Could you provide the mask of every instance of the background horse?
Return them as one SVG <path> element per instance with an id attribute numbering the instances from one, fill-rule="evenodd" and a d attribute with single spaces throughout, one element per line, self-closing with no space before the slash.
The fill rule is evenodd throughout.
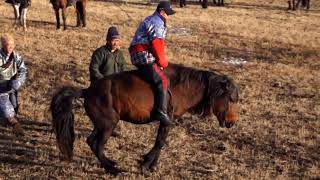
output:
<path id="1" fill-rule="evenodd" d="M 224 0 L 213 0 L 213 3 L 218 6 L 224 6 Z M 208 0 L 202 0 L 202 4 L 201 4 L 203 8 L 207 8 L 208 6 Z"/>
<path id="2" fill-rule="evenodd" d="M 301 2 L 302 1 L 302 7 L 307 7 L 305 8 L 310 9 L 310 0 L 298 0 L 297 1 L 297 3 L 295 3 L 296 0 L 289 0 L 288 3 L 288 9 L 290 10 L 294 10 L 298 9 Z"/>
<path id="3" fill-rule="evenodd" d="M 27 12 L 28 8 L 31 4 L 31 0 L 8 0 L 5 2 L 12 4 L 13 8 L 14 8 L 15 20 L 14 24 L 16 27 L 21 26 L 23 26 L 23 28 L 26 32 L 27 28 L 26 24 Z"/>
<path id="4" fill-rule="evenodd" d="M 73 154 L 73 143 L 75 139 L 74 126 L 74 116 L 72 112 L 72 103 L 75 98 L 84 98 L 84 106 L 87 114 L 94 125 L 94 129 L 87 139 L 87 143 L 98 159 L 106 171 L 115 175 L 122 171 L 115 167 L 115 162 L 107 158 L 103 152 L 104 147 L 114 128 L 120 119 L 129 122 L 136 124 L 146 124 L 155 120 L 149 118 L 153 107 L 154 99 L 153 92 L 149 84 L 141 79 L 137 71 L 131 71 L 108 76 L 99 80 L 87 89 L 81 89 L 73 87 L 62 87 L 53 97 L 50 109 L 52 114 L 53 126 L 60 151 L 64 158 L 71 159 Z M 207 117 L 214 114 L 217 118 L 221 127 L 231 127 L 238 119 L 236 104 L 238 101 L 238 88 L 231 79 L 224 75 L 213 72 L 184 67 L 179 65 L 171 64 L 164 70 L 170 80 L 170 88 L 172 93 L 172 97 L 170 103 L 173 108 L 172 116 L 175 118 L 182 116 L 184 113 L 189 112 Z M 145 155 L 141 167 L 142 172 L 154 169 L 157 163 L 162 148 L 168 135 L 169 127 L 160 123 L 156 140 L 154 147 Z"/>
<path id="5" fill-rule="evenodd" d="M 56 18 L 56 25 L 57 29 L 60 29 L 60 16 L 59 9 L 62 9 L 62 14 L 63 24 L 64 30 L 67 29 L 66 23 L 67 9 L 68 0 L 50 0 L 51 3 L 55 12 Z M 82 24 L 82 28 L 86 26 L 86 6 L 87 0 L 75 0 L 76 2 L 77 21 L 77 27 L 80 27 Z"/>

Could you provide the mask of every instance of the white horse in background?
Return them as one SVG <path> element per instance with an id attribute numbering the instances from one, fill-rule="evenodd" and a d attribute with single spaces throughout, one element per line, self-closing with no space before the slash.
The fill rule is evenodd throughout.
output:
<path id="1" fill-rule="evenodd" d="M 14 9 L 15 19 L 14 26 L 17 27 L 22 26 L 25 31 L 27 30 L 26 22 L 27 16 L 28 7 L 31 5 L 31 0 L 8 0 L 5 2 L 12 4 L 12 5 Z"/>

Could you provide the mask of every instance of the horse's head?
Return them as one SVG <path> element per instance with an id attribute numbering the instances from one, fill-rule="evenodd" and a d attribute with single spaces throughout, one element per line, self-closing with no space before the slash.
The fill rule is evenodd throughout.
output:
<path id="1" fill-rule="evenodd" d="M 232 127 L 239 118 L 238 114 L 237 109 L 238 96 L 239 92 L 238 88 L 231 79 L 226 76 L 222 75 L 213 75 L 209 78 L 208 82 L 209 81 L 207 89 L 207 96 L 205 97 L 207 100 L 205 111 L 207 115 L 209 115 L 213 113 L 217 118 L 219 122 L 220 127 L 225 127 L 229 128 Z"/>

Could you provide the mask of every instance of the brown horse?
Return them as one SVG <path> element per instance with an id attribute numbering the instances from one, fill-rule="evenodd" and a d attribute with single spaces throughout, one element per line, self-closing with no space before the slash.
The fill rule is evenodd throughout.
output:
<path id="1" fill-rule="evenodd" d="M 62 15 L 64 30 L 67 29 L 66 22 L 67 11 L 67 7 L 68 1 L 72 1 L 70 0 L 50 0 L 51 3 L 55 12 L 56 18 L 56 25 L 57 29 L 60 29 L 60 19 L 59 10 L 62 9 Z M 87 0 L 74 0 L 76 1 L 75 6 L 76 6 L 77 18 L 77 27 L 80 27 L 82 24 L 82 28 L 86 26 L 86 6 Z"/>
<path id="2" fill-rule="evenodd" d="M 296 0 L 289 0 L 288 3 L 288 10 L 294 10 L 298 9 L 301 2 L 302 2 L 302 7 L 306 7 L 309 11 L 310 7 L 310 0 L 297 0 L 297 4 L 296 2 L 295 4 Z"/>
<path id="3" fill-rule="evenodd" d="M 152 88 L 146 82 L 141 79 L 138 71 L 130 71 L 108 76 L 99 80 L 87 89 L 81 89 L 74 87 L 63 87 L 55 94 L 52 100 L 50 109 L 52 114 L 53 126 L 60 151 L 64 158 L 71 160 L 73 153 L 73 143 L 75 139 L 74 126 L 74 116 L 72 112 L 72 103 L 75 98 L 84 98 L 84 106 L 87 114 L 94 125 L 94 130 L 87 139 L 88 144 L 100 162 L 105 171 L 115 175 L 122 171 L 115 167 L 116 163 L 106 157 L 103 152 L 104 146 L 111 135 L 114 128 L 120 119 L 129 122 L 136 124 L 145 124 L 156 120 L 149 117 L 153 107 L 154 98 Z M 170 87 L 172 94 L 170 101 L 173 110 L 171 114 L 175 118 L 182 116 L 186 112 L 202 115 L 202 117 L 208 117 L 214 114 L 218 119 L 220 127 L 225 127 L 230 128 L 238 119 L 236 104 L 238 101 L 238 89 L 233 80 L 224 75 L 214 72 L 205 71 L 174 64 L 170 64 L 165 71 L 170 80 Z M 164 145 L 170 127 L 164 125 L 160 123 L 156 140 L 154 147 L 145 155 L 141 167 L 142 172 L 155 169 L 161 150 Z"/>

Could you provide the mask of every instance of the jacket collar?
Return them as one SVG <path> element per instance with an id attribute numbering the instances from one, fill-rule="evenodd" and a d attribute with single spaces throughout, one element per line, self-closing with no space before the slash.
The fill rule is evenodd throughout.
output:
<path id="1" fill-rule="evenodd" d="M 157 11 L 155 11 L 153 15 L 156 16 L 158 16 L 164 23 L 166 26 L 166 19 L 160 15 L 161 14 Z"/>
<path id="2" fill-rule="evenodd" d="M 0 55 L 2 55 L 4 57 L 8 57 L 8 54 L 4 52 L 3 48 L 1 48 L 0 51 Z M 14 52 L 11 53 L 14 54 Z"/>

